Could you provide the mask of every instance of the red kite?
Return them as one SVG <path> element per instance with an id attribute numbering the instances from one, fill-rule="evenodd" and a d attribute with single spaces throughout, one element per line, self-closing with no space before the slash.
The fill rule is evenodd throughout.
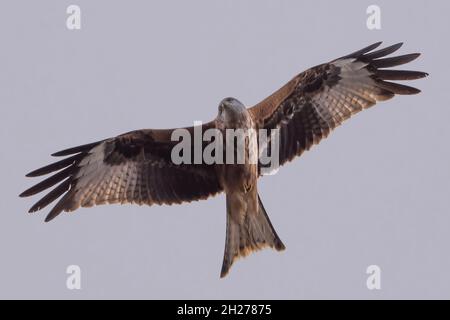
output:
<path id="1" fill-rule="evenodd" d="M 55 186 L 52 190 L 31 208 L 29 212 L 39 211 L 61 197 L 45 219 L 50 221 L 64 211 L 69 212 L 79 208 L 103 204 L 128 203 L 143 205 L 164 204 L 178 204 L 207 198 L 225 191 L 226 197 L 227 223 L 226 243 L 221 276 L 225 276 L 236 259 L 268 246 L 279 251 L 285 248 L 271 223 L 258 194 L 257 183 L 262 167 L 260 163 L 226 164 L 186 163 L 174 164 L 171 154 L 177 142 L 171 139 L 175 129 L 159 130 L 147 129 L 132 132 L 108 139 L 58 152 L 52 156 L 65 158 L 57 162 L 29 173 L 27 177 L 35 177 L 55 173 L 50 177 L 22 193 L 21 197 L 31 196 Z M 395 94 L 404 95 L 418 94 L 421 90 L 389 81 L 394 80 L 413 80 L 427 76 L 425 72 L 396 70 L 389 69 L 412 61 L 421 55 L 417 53 L 385 58 L 402 47 L 401 43 L 373 52 L 382 43 L 376 43 L 361 50 L 324 64 L 319 65 L 299 74 L 272 95 L 253 107 L 247 109 L 242 103 L 233 98 L 224 99 L 219 106 L 219 113 L 215 120 L 197 127 L 184 128 L 191 134 L 197 129 L 204 133 L 209 129 L 216 129 L 223 132 L 227 129 L 279 130 L 278 150 L 279 164 L 283 165 L 318 143 L 345 120 L 358 112 L 373 106 L 376 102 L 391 99 Z M 252 152 L 259 154 L 264 149 L 271 149 L 270 144 L 263 144 L 255 137 L 245 139 L 245 154 Z"/>

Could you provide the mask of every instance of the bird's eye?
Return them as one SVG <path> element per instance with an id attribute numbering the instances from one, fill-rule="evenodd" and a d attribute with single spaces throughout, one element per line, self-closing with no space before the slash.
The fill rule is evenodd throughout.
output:
<path id="1" fill-rule="evenodd" d="M 219 112 L 222 113 L 224 112 L 224 106 L 225 105 L 221 104 L 219 106 Z"/>

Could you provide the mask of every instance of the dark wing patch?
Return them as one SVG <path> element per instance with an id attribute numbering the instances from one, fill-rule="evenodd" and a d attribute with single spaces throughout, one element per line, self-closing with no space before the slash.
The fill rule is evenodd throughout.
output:
<path id="1" fill-rule="evenodd" d="M 70 156 L 65 159 L 32 172 L 26 176 L 35 177 L 53 173 L 55 174 L 22 193 L 21 197 L 31 196 L 58 185 L 46 195 L 31 208 L 30 213 L 43 209 L 58 198 L 62 197 L 48 215 L 46 221 L 51 220 L 64 211 L 73 211 L 81 207 L 87 207 L 102 204 L 122 203 L 151 204 L 175 204 L 197 200 L 204 199 L 222 191 L 214 166 L 204 164 L 176 165 L 171 162 L 171 149 L 177 143 L 170 140 L 171 130 L 143 130 L 132 132 L 110 139 L 58 152 L 54 156 Z"/>
<path id="2" fill-rule="evenodd" d="M 277 92 L 249 110 L 262 128 L 270 129 L 280 129 L 280 165 L 300 155 L 329 134 L 335 128 L 356 113 L 372 106 L 377 102 L 387 100 L 397 94 L 406 95 L 420 93 L 418 89 L 401 84 L 388 81 L 389 80 L 412 80 L 426 77 L 427 73 L 416 71 L 392 70 L 381 69 L 402 65 L 412 61 L 418 57 L 417 53 L 388 58 L 383 57 L 398 50 L 402 44 L 397 44 L 380 50 L 374 51 L 381 43 L 377 43 L 351 54 L 324 64 L 314 67 L 300 74 Z M 259 148 L 270 148 L 270 144 Z"/>

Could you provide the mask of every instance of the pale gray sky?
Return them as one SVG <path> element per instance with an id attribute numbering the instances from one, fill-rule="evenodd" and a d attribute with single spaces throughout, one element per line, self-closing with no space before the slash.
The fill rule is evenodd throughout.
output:
<path id="1" fill-rule="evenodd" d="M 337 298 L 450 298 L 450 211 L 450 175 L 448 61 L 449 3 L 444 1 L 377 1 L 382 10 L 382 30 L 371 31 L 366 28 L 366 9 L 373 1 L 221 1 L 213 0 L 169 1 L 10 1 L 0 4 L 0 91 L 2 151 L 1 155 L 0 298 L 263 298 L 268 299 Z M 413 83 L 424 91 L 419 96 L 399 97 L 360 114 L 335 131 L 328 139 L 272 176 L 261 179 L 259 185 L 261 197 L 276 229 L 288 249 L 282 253 L 265 250 L 236 263 L 227 279 L 219 280 L 225 237 L 225 196 L 187 205 L 167 207 L 103 206 L 62 215 L 50 224 L 44 224 L 45 212 L 32 215 L 26 213 L 35 199 L 19 199 L 18 194 L 36 181 L 24 178 L 24 174 L 52 160 L 49 154 L 58 150 L 141 128 L 160 128 L 190 125 L 196 120 L 207 121 L 215 117 L 220 99 L 232 95 L 248 105 L 255 104 L 304 69 L 338 57 L 380 40 L 386 45 L 405 41 L 401 53 L 422 52 L 423 56 L 408 68 L 430 72 L 430 77 Z M 77 3 L 82 9 L 82 30 L 68 31 L 65 24 L 67 5 Z M 382 290 L 370 292 L 366 287 L 366 267 L 374 263 L 382 269 Z M 66 266 L 78 264 L 82 271 L 82 291 L 69 291 L 66 287 Z"/>

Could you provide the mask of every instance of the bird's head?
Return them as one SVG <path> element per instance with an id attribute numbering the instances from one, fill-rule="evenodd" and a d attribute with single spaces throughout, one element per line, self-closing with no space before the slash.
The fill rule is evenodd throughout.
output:
<path id="1" fill-rule="evenodd" d="M 219 112 L 218 116 L 228 127 L 232 127 L 232 124 L 236 124 L 246 119 L 247 111 L 246 107 L 238 100 L 234 98 L 229 97 L 222 100 L 218 108 Z"/>

